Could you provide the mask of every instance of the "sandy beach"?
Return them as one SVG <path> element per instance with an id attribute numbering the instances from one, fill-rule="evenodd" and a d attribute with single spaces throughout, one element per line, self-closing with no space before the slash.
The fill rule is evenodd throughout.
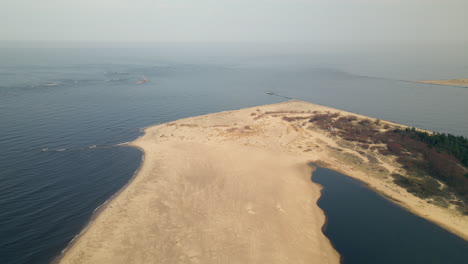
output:
<path id="1" fill-rule="evenodd" d="M 468 86 L 468 79 L 449 79 L 445 80 L 434 80 L 420 81 L 416 81 L 419 83 L 436 84 L 441 85 L 460 86 Z"/>
<path id="2" fill-rule="evenodd" d="M 392 158 L 374 153 L 365 153 L 356 146 L 351 146 L 333 136 L 328 132 L 311 127 L 303 120 L 315 112 L 328 112 L 355 116 L 363 120 L 367 117 L 305 102 L 293 100 L 288 102 L 217 113 L 179 120 L 146 128 L 144 135 L 130 144 L 144 151 L 144 161 L 137 175 L 96 217 L 61 257 L 60 263 L 304 263 L 339 263 L 340 257 L 321 230 L 325 222 L 324 212 L 316 205 L 321 187 L 309 180 L 312 169 L 308 164 L 313 161 L 365 182 L 369 187 L 386 196 L 414 213 L 427 219 L 468 240 L 468 217 L 462 215 L 452 208 L 442 208 L 416 197 L 393 183 L 390 174 L 402 170 Z M 365 162 L 370 154 L 376 159 L 376 163 Z M 390 127 L 401 126 L 387 121 L 380 121 Z"/>

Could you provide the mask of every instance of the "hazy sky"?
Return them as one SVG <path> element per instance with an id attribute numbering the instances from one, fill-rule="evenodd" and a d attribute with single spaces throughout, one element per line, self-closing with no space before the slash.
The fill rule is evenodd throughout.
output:
<path id="1" fill-rule="evenodd" d="M 398 43 L 468 43 L 468 0 L 224 0 L 0 0 L 0 40 L 32 40 L 150 42 L 288 42 L 326 44 Z"/>

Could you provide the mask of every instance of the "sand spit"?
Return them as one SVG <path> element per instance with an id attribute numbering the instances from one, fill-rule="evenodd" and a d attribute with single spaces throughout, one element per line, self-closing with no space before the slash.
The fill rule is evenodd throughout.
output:
<path id="1" fill-rule="evenodd" d="M 184 119 L 147 128 L 144 136 L 130 144 L 145 151 L 145 160 L 137 176 L 96 218 L 61 258 L 60 263 L 298 263 L 339 263 L 339 256 L 321 230 L 325 220 L 324 214 L 316 204 L 320 194 L 320 186 L 310 181 L 311 168 L 307 164 L 311 161 L 319 161 L 331 168 L 366 182 L 372 188 L 393 199 L 413 212 L 430 220 L 463 237 L 468 239 L 468 219 L 449 208 L 440 208 L 414 196 L 391 182 L 390 173 L 402 171 L 391 158 L 374 154 L 371 162 L 363 162 L 370 153 L 364 153 L 355 146 L 348 146 L 335 138 L 329 132 L 312 128 L 305 120 L 315 112 L 337 112 L 345 116 L 351 113 L 300 101 L 289 102 L 218 113 Z M 389 126 L 399 126 L 393 123 L 381 121 Z M 353 113 L 358 118 L 368 118 Z"/>
<path id="2" fill-rule="evenodd" d="M 468 79 L 448 79 L 446 80 L 438 80 L 420 81 L 416 81 L 419 83 L 435 84 L 440 85 L 460 86 L 463 86 L 468 87 Z"/>

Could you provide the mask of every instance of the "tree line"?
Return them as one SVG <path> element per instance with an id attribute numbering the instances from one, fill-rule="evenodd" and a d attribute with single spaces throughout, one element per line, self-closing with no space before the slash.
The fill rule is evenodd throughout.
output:
<path id="1" fill-rule="evenodd" d="M 445 152 L 452 155 L 458 159 L 465 167 L 468 167 L 468 139 L 462 136 L 456 136 L 449 134 L 440 133 L 436 133 L 430 134 L 426 132 L 417 130 L 413 127 L 414 128 L 407 128 L 404 130 L 400 130 L 399 133 L 406 134 L 425 143 L 430 147 L 434 148 L 439 152 Z"/>

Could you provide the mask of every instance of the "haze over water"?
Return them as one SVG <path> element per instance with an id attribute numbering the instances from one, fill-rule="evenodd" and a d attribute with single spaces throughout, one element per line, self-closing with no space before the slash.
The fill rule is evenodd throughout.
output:
<path id="1" fill-rule="evenodd" d="M 468 71 L 467 47 L 438 47 L 420 50 L 414 47 L 394 49 L 383 48 L 345 50 L 290 48 L 286 45 L 250 44 L 162 44 L 65 43 L 60 44 L 8 42 L 1 45 L 0 52 L 0 239 L 0 263 L 46 263 L 59 253 L 88 221 L 93 211 L 128 181 L 140 164 L 141 155 L 138 150 L 114 145 L 133 140 L 141 134 L 140 129 L 150 125 L 196 115 L 284 101 L 284 97 L 270 96 L 264 92 L 271 91 L 280 95 L 431 130 L 468 136 L 468 88 L 431 85 L 406 82 L 410 80 L 460 78 Z M 145 77 L 149 83 L 134 84 Z"/>

